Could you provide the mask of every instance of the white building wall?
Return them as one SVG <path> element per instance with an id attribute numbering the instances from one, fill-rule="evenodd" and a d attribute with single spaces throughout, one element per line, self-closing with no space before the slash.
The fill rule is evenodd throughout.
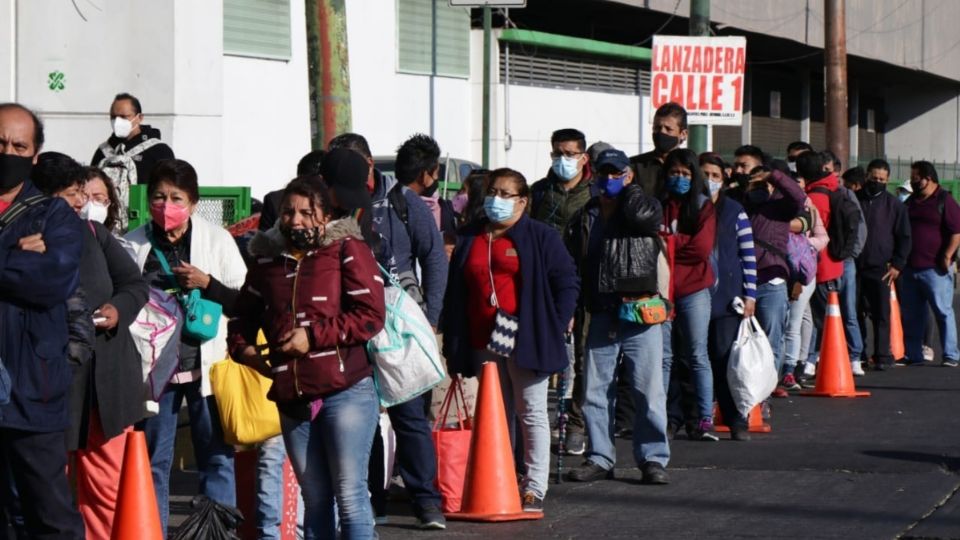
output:
<path id="1" fill-rule="evenodd" d="M 289 61 L 268 60 L 231 56 L 223 56 L 222 127 L 222 184 L 233 186 L 243 185 L 250 186 L 254 197 L 260 198 L 268 192 L 282 187 L 294 177 L 299 159 L 311 150 L 309 91 L 304 0 L 291 0 L 291 34 L 292 56 Z"/>

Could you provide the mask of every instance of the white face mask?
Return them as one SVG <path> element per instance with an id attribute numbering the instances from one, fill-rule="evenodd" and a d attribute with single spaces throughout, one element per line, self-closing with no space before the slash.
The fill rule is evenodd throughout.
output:
<path id="1" fill-rule="evenodd" d="M 115 136 L 122 139 L 128 138 L 133 128 L 132 122 L 122 117 L 116 117 L 113 121 L 113 131 Z"/>
<path id="2" fill-rule="evenodd" d="M 108 206 L 92 200 L 88 200 L 81 209 L 79 213 L 80 218 L 86 220 L 95 221 L 100 223 L 104 223 L 108 215 Z"/>

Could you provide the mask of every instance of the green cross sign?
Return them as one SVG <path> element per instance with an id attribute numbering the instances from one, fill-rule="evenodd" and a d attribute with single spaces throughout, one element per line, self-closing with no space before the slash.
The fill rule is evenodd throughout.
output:
<path id="1" fill-rule="evenodd" d="M 65 89 L 65 76 L 63 72 L 58 70 L 53 72 L 49 73 L 48 78 L 48 86 L 51 91 L 57 92 L 61 91 Z"/>

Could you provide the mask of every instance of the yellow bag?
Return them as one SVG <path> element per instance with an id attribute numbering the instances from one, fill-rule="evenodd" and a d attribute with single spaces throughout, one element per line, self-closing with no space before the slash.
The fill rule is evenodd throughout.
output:
<path id="1" fill-rule="evenodd" d="M 271 379 L 265 377 L 252 368 L 240 364 L 228 358 L 212 365 L 209 373 L 212 390 L 218 406 L 225 442 L 232 445 L 243 445 L 256 444 L 281 433 L 279 414 L 276 404 L 267 399 L 266 395 L 272 383 Z"/>

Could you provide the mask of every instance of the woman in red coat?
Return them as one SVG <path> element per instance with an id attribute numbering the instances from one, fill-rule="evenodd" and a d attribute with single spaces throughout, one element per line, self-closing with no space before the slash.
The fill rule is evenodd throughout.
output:
<path id="1" fill-rule="evenodd" d="M 284 191 L 278 225 L 253 237 L 248 248 L 254 260 L 238 299 L 237 318 L 229 324 L 232 357 L 271 376 L 274 382 L 267 396 L 278 403 L 285 445 L 301 486 L 305 507 L 305 531 L 308 538 L 336 538 L 337 520 L 333 512 L 338 511 L 341 539 L 372 538 L 374 520 L 367 492 L 367 465 L 380 409 L 364 344 L 383 328 L 385 313 L 383 285 L 373 254 L 362 239 L 359 226 L 353 217 L 330 221 L 329 192 L 319 177 L 303 177 L 293 180 Z M 270 350 L 266 361 L 255 346 L 256 332 L 263 328 Z"/>

